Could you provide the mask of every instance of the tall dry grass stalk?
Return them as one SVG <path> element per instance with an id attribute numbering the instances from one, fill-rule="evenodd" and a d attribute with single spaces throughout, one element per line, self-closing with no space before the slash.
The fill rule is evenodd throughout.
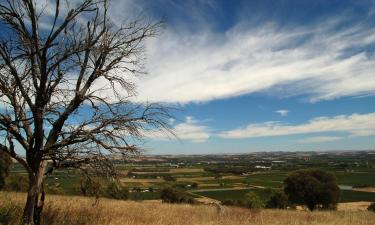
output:
<path id="1" fill-rule="evenodd" d="M 78 225 L 82 224 L 99 225 L 193 225 L 267 225 L 319 225 L 323 224 L 332 225 L 373 225 L 375 220 L 375 213 L 363 211 L 312 212 L 279 210 L 251 210 L 239 208 L 229 207 L 225 209 L 224 213 L 218 214 L 217 208 L 205 205 L 180 205 L 164 204 L 157 202 L 145 202 L 121 201 L 106 199 L 101 199 L 95 204 L 95 199 L 82 197 L 54 196 L 47 196 L 47 203 L 43 213 L 43 224 L 64 225 Z M 25 195 L 18 193 L 10 193 L 0 192 L 0 210 L 10 204 L 21 206 L 24 202 Z M 15 223 L 18 221 L 14 220 L 11 222 Z"/>

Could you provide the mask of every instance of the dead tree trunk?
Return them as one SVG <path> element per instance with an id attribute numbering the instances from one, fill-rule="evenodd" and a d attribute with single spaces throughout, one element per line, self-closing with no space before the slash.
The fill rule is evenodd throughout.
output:
<path id="1" fill-rule="evenodd" d="M 40 224 L 40 216 L 44 203 L 43 182 L 44 174 L 47 162 L 43 161 L 43 162 L 39 163 L 39 165 L 35 173 L 36 174 L 30 174 L 29 177 L 29 187 L 27 195 L 27 199 L 26 204 L 24 208 L 22 219 L 22 224 L 27 225 L 36 225 Z"/>
<path id="2" fill-rule="evenodd" d="M 55 13 L 45 14 L 45 4 L 35 0 L 8 0 L 0 2 L 0 21 L 1 25 L 0 46 L 0 101 L 1 105 L 0 116 L 0 150 L 19 162 L 29 173 L 29 187 L 26 203 L 21 221 L 27 225 L 39 225 L 44 202 L 43 183 L 47 160 L 54 169 L 71 167 L 87 171 L 95 171 L 95 175 L 115 176 L 115 169 L 111 160 L 113 155 L 125 157 L 129 154 L 136 154 L 140 152 L 138 145 L 140 140 L 152 131 L 170 131 L 169 114 L 168 109 L 158 104 L 139 103 L 133 98 L 136 93 L 134 83 L 137 76 L 145 73 L 143 66 L 145 39 L 156 35 L 162 23 L 151 23 L 141 20 L 120 24 L 113 22 L 108 13 L 109 5 L 108 0 L 82 0 L 69 4 L 70 1 L 48 1 Z M 16 151 L 15 145 L 20 147 L 26 159 Z M 51 25 L 46 27 L 41 24 Z"/>

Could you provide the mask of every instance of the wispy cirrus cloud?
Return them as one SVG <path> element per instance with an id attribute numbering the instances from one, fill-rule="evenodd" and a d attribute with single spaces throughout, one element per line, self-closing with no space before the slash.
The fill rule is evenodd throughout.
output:
<path id="1" fill-rule="evenodd" d="M 283 27 L 277 23 L 267 21 L 256 26 L 251 26 L 244 21 L 240 19 L 228 30 L 220 32 L 213 31 L 209 23 L 204 19 L 204 11 L 196 7 L 187 7 L 180 8 L 171 3 L 186 14 L 190 13 L 197 14 L 198 31 L 193 32 L 183 24 L 178 28 L 172 27 L 167 23 L 161 35 L 147 42 L 147 61 L 145 65 L 149 75 L 133 80 L 138 87 L 138 101 L 150 101 L 178 103 L 203 102 L 258 92 L 284 97 L 300 95 L 313 102 L 338 98 L 348 96 L 375 95 L 375 77 L 373 73 L 375 66 L 375 60 L 373 48 L 367 48 L 375 45 L 375 27 L 363 22 L 353 23 L 349 26 L 343 26 L 348 23 L 346 16 L 337 16 L 305 26 Z M 146 14 L 144 10 L 148 7 L 145 2 L 128 0 L 112 2 L 110 9 L 110 15 L 115 23 L 131 18 L 138 18 Z M 40 8 L 46 12 L 46 23 L 55 10 L 49 0 L 40 2 Z M 107 88 L 97 92 L 101 95 L 114 97 Z M 215 8 L 215 3 L 204 3 L 205 7 Z M 107 85 L 103 83 L 98 88 Z"/>
<path id="2" fill-rule="evenodd" d="M 221 34 L 208 31 L 199 34 L 166 29 L 162 35 L 148 43 L 148 58 L 147 67 L 150 75 L 139 81 L 139 99 L 156 101 L 185 103 L 209 101 L 215 99 L 219 99 L 257 92 L 265 92 L 282 97 L 298 95 L 308 96 L 308 100 L 313 102 L 338 98 L 345 96 L 371 95 L 375 93 L 375 77 L 373 73 L 375 66 L 374 56 L 364 50 L 367 46 L 375 44 L 375 28 L 360 23 L 346 28 L 339 28 L 346 20 L 336 18 L 325 23 L 307 27 L 286 28 L 282 30 L 276 23 L 268 23 L 251 29 L 245 25 L 239 25 Z"/>
<path id="3" fill-rule="evenodd" d="M 364 136 L 375 135 L 375 113 L 371 113 L 367 114 L 362 114 L 342 115 L 331 117 L 320 117 L 311 119 L 306 123 L 290 125 L 291 124 L 285 124 L 275 121 L 271 121 L 263 123 L 250 124 L 245 127 L 222 132 L 218 135 L 223 138 L 237 139 L 242 138 L 262 137 L 281 136 L 297 134 L 319 133 L 330 132 L 341 132 L 349 134 L 351 136 Z"/>

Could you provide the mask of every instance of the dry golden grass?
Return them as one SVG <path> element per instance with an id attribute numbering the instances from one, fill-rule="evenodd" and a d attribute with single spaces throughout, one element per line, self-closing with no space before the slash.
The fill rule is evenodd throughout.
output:
<path id="1" fill-rule="evenodd" d="M 345 210 L 343 211 L 353 210 L 357 211 L 358 210 L 367 210 L 367 208 L 371 203 L 372 202 L 361 201 L 359 202 L 355 202 L 339 203 L 338 206 L 338 210 Z"/>
<path id="2" fill-rule="evenodd" d="M 237 208 L 226 208 L 222 214 L 218 214 L 216 207 L 205 205 L 179 205 L 165 204 L 157 202 L 142 202 L 120 201 L 105 199 L 100 199 L 98 203 L 93 206 L 95 199 L 80 197 L 54 196 L 47 196 L 47 203 L 43 214 L 44 224 L 75 225 L 75 224 L 106 225 L 195 225 L 266 225 L 270 224 L 275 225 L 318 225 L 322 224 L 333 225 L 373 225 L 375 220 L 375 214 L 367 211 L 349 211 L 327 212 L 310 212 L 278 210 L 252 210 Z M 0 192 L 0 208 L 9 203 L 23 205 L 25 194 L 8 193 Z"/>

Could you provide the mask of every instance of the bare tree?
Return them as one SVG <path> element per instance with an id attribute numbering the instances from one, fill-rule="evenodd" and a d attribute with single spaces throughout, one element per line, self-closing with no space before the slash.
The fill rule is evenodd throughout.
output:
<path id="1" fill-rule="evenodd" d="M 131 81 L 133 76 L 144 72 L 142 64 L 144 57 L 144 40 L 157 34 L 161 23 L 148 23 L 143 20 L 128 22 L 119 25 L 111 20 L 108 14 L 108 5 L 106 0 L 84 0 L 79 3 L 57 0 L 44 6 L 32 0 L 8 0 L 0 4 L 0 105 L 0 151 L 4 152 L 19 162 L 28 171 L 29 185 L 23 217 L 23 224 L 37 224 L 44 201 L 43 182 L 47 168 L 51 163 L 51 169 L 71 166 L 84 169 L 99 168 L 110 175 L 113 171 L 109 157 L 110 153 L 123 155 L 139 152 L 138 145 L 147 130 L 160 130 L 169 129 L 166 122 L 169 117 L 168 109 L 156 104 L 137 104 L 131 101 L 131 97 L 135 95 L 135 86 Z M 18 149 L 23 150 L 26 157 L 22 157 Z"/>

